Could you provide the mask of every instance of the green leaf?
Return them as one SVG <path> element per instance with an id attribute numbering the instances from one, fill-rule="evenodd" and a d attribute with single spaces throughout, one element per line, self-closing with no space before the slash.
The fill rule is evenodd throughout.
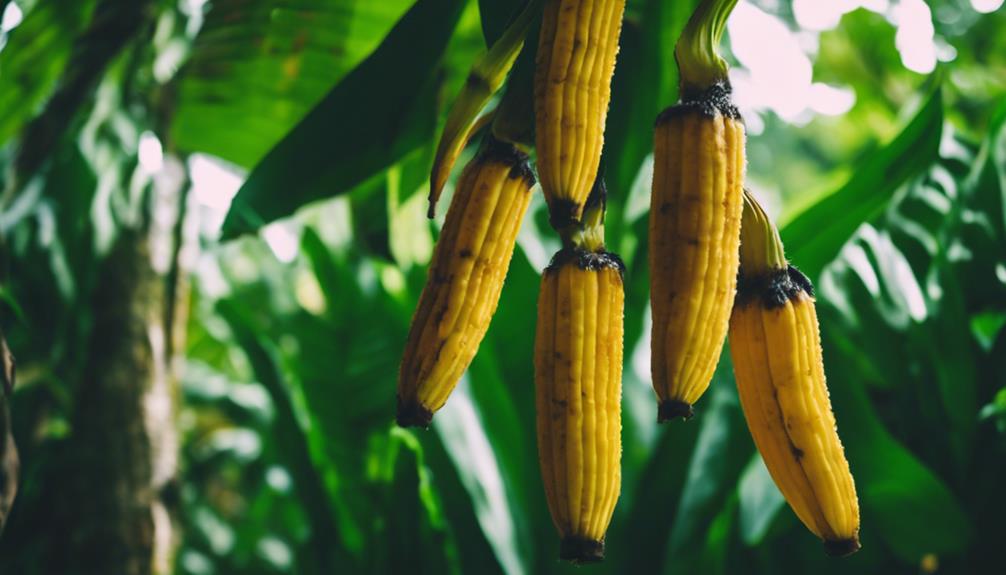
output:
<path id="1" fill-rule="evenodd" d="M 427 215 L 427 203 L 424 195 L 411 193 L 416 188 L 409 189 L 402 164 L 387 169 L 387 210 L 389 218 L 387 224 L 389 247 L 390 252 L 399 266 L 406 269 L 412 265 L 425 263 L 430 260 L 433 250 L 433 240 Z M 423 168 L 427 166 L 427 156 L 424 149 L 419 151 Z M 424 184 L 428 182 L 424 176 Z"/>
<path id="2" fill-rule="evenodd" d="M 990 311 L 978 315 L 972 318 L 971 323 L 971 331 L 974 336 L 983 349 L 987 352 L 991 351 L 995 344 L 998 336 L 1002 331 L 1003 326 L 1006 325 L 1006 313 L 995 311 Z"/>
<path id="3" fill-rule="evenodd" d="M 424 462 L 424 452 L 416 438 L 409 432 L 392 427 L 388 437 L 386 452 L 381 454 L 385 460 L 380 472 L 390 484 L 388 497 L 383 510 L 386 522 L 381 531 L 385 553 L 372 553 L 374 564 L 370 572 L 397 573 L 415 572 L 424 573 L 459 573 L 453 541 L 446 536 L 442 507 L 438 496 L 432 489 L 430 476 Z M 368 550 L 376 551 L 376 544 Z"/>
<path id="4" fill-rule="evenodd" d="M 519 508 L 515 506 L 494 452 L 496 448 L 486 435 L 480 416 L 470 398 L 467 389 L 467 377 L 452 393 L 451 398 L 435 417 L 433 426 L 454 464 L 460 479 L 471 499 L 477 518 L 505 573 L 512 574 L 529 573 L 529 568 L 526 562 L 531 555 L 519 542 L 519 536 L 515 519 L 521 516 Z"/>
<path id="5" fill-rule="evenodd" d="M 812 279 L 818 276 L 826 264 L 836 257 L 843 246 L 860 224 L 873 218 L 881 211 L 901 185 L 930 166 L 937 158 L 943 126 L 943 102 L 941 88 L 936 88 L 927 98 L 919 111 L 901 133 L 889 144 L 871 156 L 858 167 L 854 176 L 841 188 L 790 219 L 780 230 L 790 260 Z"/>
<path id="6" fill-rule="evenodd" d="M 731 545 L 736 538 L 738 507 L 738 498 L 735 492 L 729 498 L 716 516 L 709 522 L 709 526 L 702 551 L 702 564 L 701 572 L 713 575 L 730 573 L 727 568 L 731 558 Z"/>
<path id="7" fill-rule="evenodd" d="M 442 501 L 449 528 L 457 544 L 463 573 L 475 573 L 493 575 L 504 573 L 495 553 L 478 521 L 474 507 L 474 501 L 467 491 L 445 446 L 437 434 L 420 434 L 431 471 L 433 483 Z"/>
<path id="8" fill-rule="evenodd" d="M 362 252 L 387 261 L 393 261 L 392 250 L 390 243 L 391 229 L 388 228 L 392 218 L 391 185 L 393 171 L 400 171 L 396 165 L 364 182 L 348 195 L 349 205 L 351 215 L 350 219 L 353 240 Z"/>
<path id="9" fill-rule="evenodd" d="M 700 424 L 701 428 L 694 452 L 688 466 L 688 474 L 681 497 L 664 563 L 664 574 L 708 572 L 710 558 L 704 551 L 706 545 L 713 544 L 709 527 L 725 512 L 725 508 L 737 504 L 732 500 L 743 469 L 750 459 L 753 447 L 739 403 L 728 353 L 725 348 L 712 383 L 698 407 L 696 421 L 684 425 Z"/>
<path id="10" fill-rule="evenodd" d="M 989 488 L 998 472 L 988 468 L 991 426 L 978 426 L 979 407 L 997 387 L 993 346 L 984 346 L 972 336 L 976 318 L 991 318 L 986 330 L 995 333 L 995 317 L 1002 312 L 1003 288 L 999 275 L 1003 260 L 1002 190 L 995 156 L 1002 128 L 1001 118 L 993 123 L 985 145 L 974 159 L 942 146 L 943 159 L 905 187 L 875 225 L 863 226 L 821 278 L 822 328 L 831 390 L 839 425 L 862 500 L 864 545 L 873 537 L 883 541 L 903 561 L 916 563 L 925 552 L 943 556 L 963 553 L 976 565 L 990 557 L 987 529 L 997 521 L 987 509 L 1001 507 L 997 491 Z M 875 413 L 862 383 L 875 379 L 889 382 L 884 390 L 874 390 Z M 972 474 L 975 465 L 986 466 L 980 479 Z M 913 521 L 904 522 L 903 509 L 912 509 Z"/>
<path id="11" fill-rule="evenodd" d="M 315 230 L 311 228 L 305 228 L 301 240 L 301 248 L 311 267 L 325 298 L 326 309 L 328 316 L 337 318 L 342 317 L 349 312 L 354 300 L 360 297 L 361 293 L 348 267 L 334 255 L 330 252 L 327 246 Z"/>
<path id="12" fill-rule="evenodd" d="M 486 45 L 491 47 L 503 34 L 511 18 L 515 15 L 517 11 L 527 0 L 478 0 L 481 24 Z M 535 43 L 537 38 L 532 39 Z"/>
<path id="13" fill-rule="evenodd" d="M 829 386 L 839 429 L 856 482 L 864 517 L 864 526 L 861 536 L 864 546 L 870 545 L 871 540 L 883 540 L 903 560 L 916 563 L 926 553 L 946 554 L 960 552 L 967 548 L 972 536 L 972 527 L 969 519 L 955 496 L 946 485 L 913 455 L 894 439 L 879 420 L 854 370 L 830 344 L 825 329 L 825 357 L 829 371 Z M 910 510 L 912 520 L 906 521 L 905 510 Z"/>
<path id="14" fill-rule="evenodd" d="M 988 378 L 980 375 L 982 349 L 975 345 L 969 318 L 976 311 L 1000 308 L 1005 293 L 995 276 L 1004 259 L 1000 231 L 995 228 L 998 187 L 983 176 L 987 146 L 977 160 L 946 158 L 906 186 L 876 225 L 884 227 L 863 226 L 823 276 L 822 289 L 828 303 L 822 310 L 834 320 L 833 337 L 864 374 L 863 380 L 897 390 L 904 399 L 887 413 L 906 442 L 925 456 L 927 462 L 956 480 L 962 480 L 973 454 L 973 442 L 979 398 L 988 390 Z M 945 426 L 947 432 L 933 437 L 929 430 L 934 426 Z M 886 345 L 891 339 L 901 340 L 898 346 Z M 969 167 L 973 176 L 963 177 Z"/>
<path id="15" fill-rule="evenodd" d="M 23 22 L 9 33 L 8 41 L 0 53 L 0 147 L 19 131 L 24 123 L 33 118 L 52 91 L 70 58 L 75 40 L 88 24 L 95 4 L 94 0 L 52 0 L 40 2 L 24 16 Z"/>
<path id="16" fill-rule="evenodd" d="M 177 110 L 171 125 L 173 142 L 181 149 L 213 154 L 244 167 L 252 167 L 335 85 L 373 51 L 415 0 L 339 0 L 283 0 L 276 2 L 249 2 L 242 0 L 214 0 L 191 49 L 191 54 L 179 77 Z"/>
<path id="17" fill-rule="evenodd" d="M 756 546 L 762 542 L 778 513 L 786 506 L 786 502 L 769 473 L 760 455 L 755 454 L 742 474 L 738 488 L 739 502 L 739 527 L 740 535 L 744 543 L 750 546 Z"/>
<path id="18" fill-rule="evenodd" d="M 223 227 L 224 239 L 256 230 L 267 222 L 290 214 L 307 203 L 346 192 L 429 140 L 435 128 L 438 106 L 436 99 L 438 83 L 435 71 L 466 3 L 462 0 L 420 0 L 399 22 L 378 49 L 339 83 L 254 169 L 236 196 Z"/>
<path id="19" fill-rule="evenodd" d="M 345 547 L 325 485 L 324 472 L 318 469 L 312 457 L 307 433 L 301 426 L 296 408 L 283 381 L 276 350 L 272 348 L 245 318 L 235 302 L 224 300 L 217 305 L 217 310 L 227 322 L 237 343 L 248 358 L 256 378 L 267 389 L 276 410 L 274 429 L 283 448 L 284 459 L 299 481 L 295 490 L 311 522 L 313 549 L 319 572 L 325 573 L 332 572 L 336 565 L 349 565 L 350 557 Z"/>
<path id="20" fill-rule="evenodd" d="M 9 288 L 0 285 L 0 301 L 8 307 L 12 313 L 13 317 L 22 324 L 26 322 L 24 312 L 18 302 L 16 297 Z M 0 314 L 0 317 L 4 317 L 7 314 Z"/>
<path id="21" fill-rule="evenodd" d="M 634 485 L 623 487 L 623 499 L 629 506 L 628 513 L 619 513 L 611 534 L 612 550 L 620 549 L 622 563 L 614 569 L 614 573 L 701 572 L 703 567 L 702 547 L 709 523 L 718 515 L 734 490 L 741 468 L 750 456 L 751 446 L 737 400 L 728 354 L 724 353 L 710 387 L 696 410 L 696 415 L 692 420 L 668 422 L 660 426 L 660 435 Z M 657 417 L 655 405 L 650 416 Z M 647 399 L 653 402 L 652 391 Z M 628 549 L 640 550 L 627 554 Z"/>
<path id="22" fill-rule="evenodd" d="M 688 474 L 700 428 L 695 422 L 687 422 L 678 429 L 670 426 L 663 426 L 659 440 L 650 453 L 647 461 L 632 489 L 633 494 L 630 510 L 612 525 L 611 544 L 613 549 L 637 549 L 638 553 L 621 551 L 626 573 L 651 573 L 660 572 L 664 565 L 668 541 L 680 509 L 681 496 Z"/>

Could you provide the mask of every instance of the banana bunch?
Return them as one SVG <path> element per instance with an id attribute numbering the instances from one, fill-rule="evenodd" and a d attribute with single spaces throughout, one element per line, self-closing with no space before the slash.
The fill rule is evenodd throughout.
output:
<path id="1" fill-rule="evenodd" d="M 538 304 L 538 320 L 535 341 L 535 369 L 537 432 L 540 467 L 550 512 L 561 537 L 560 558 L 577 563 L 603 560 L 605 533 L 610 522 L 620 490 L 621 422 L 621 387 L 624 290 L 622 277 L 624 266 L 617 256 L 605 251 L 596 224 L 557 253 L 543 275 Z"/>
<path id="2" fill-rule="evenodd" d="M 490 134 L 481 153 L 467 165 L 461 176 L 434 253 L 427 280 L 413 318 L 399 373 L 397 420 L 400 426 L 428 426 L 435 411 L 441 408 L 472 360 L 486 332 L 496 307 L 513 252 L 520 225 L 530 201 L 534 178 L 528 163 L 528 157 L 514 145 L 497 140 Z"/>
<path id="3" fill-rule="evenodd" d="M 737 108 L 732 104 L 726 64 L 708 43 L 710 31 L 716 43 L 734 1 L 720 2 L 704 2 L 694 13 L 677 45 L 676 56 L 681 72 L 681 102 L 665 110 L 657 117 L 654 141 L 654 170 L 649 227 L 649 256 L 652 318 L 651 371 L 654 389 L 659 400 L 658 421 L 692 417 L 694 404 L 709 386 L 725 339 L 736 286 L 745 159 L 745 131 Z"/>
<path id="4" fill-rule="evenodd" d="M 543 13 L 537 56 L 534 96 L 535 102 L 537 167 L 543 190 L 550 209 L 553 227 L 560 229 L 579 221 L 599 167 L 605 123 L 610 97 L 610 87 L 618 46 L 625 0 L 548 0 Z"/>
<path id="5" fill-rule="evenodd" d="M 538 456 L 548 508 L 561 538 L 560 558 L 577 563 L 602 560 L 605 537 L 620 491 L 621 378 L 623 358 L 624 264 L 604 247 L 605 189 L 599 159 L 625 0 L 528 0 L 510 28 L 476 65 L 448 117 L 431 172 L 430 213 L 457 157 L 469 139 L 485 125 L 493 125 L 480 152 L 462 171 L 411 326 L 400 369 L 397 420 L 401 426 L 428 426 L 471 362 L 493 316 L 535 181 L 526 152 L 536 141 L 538 167 L 552 225 L 564 245 L 544 271 L 539 294 L 534 351 Z M 745 187 L 745 129 L 731 96 L 726 64 L 715 50 L 736 0 L 701 0 L 674 50 L 681 78 L 681 100 L 657 116 L 654 139 L 654 170 L 649 227 L 653 386 L 659 401 L 658 421 L 692 416 L 693 406 L 709 385 L 728 332 L 741 402 L 750 430 L 772 476 L 797 516 L 825 542 L 827 552 L 842 555 L 858 550 L 859 513 L 854 483 L 835 427 L 824 376 L 817 320 L 810 282 L 786 262 L 776 230 Z M 515 63 L 540 2 L 545 2 L 536 59 L 522 59 L 528 74 L 514 73 L 500 107 L 475 120 Z"/>
<path id="6" fill-rule="evenodd" d="M 819 331 L 811 284 L 805 276 L 786 262 L 777 231 L 753 197 L 746 192 L 743 217 L 740 284 L 737 301 L 731 317 L 729 334 L 736 381 L 743 410 L 754 440 L 774 481 L 800 520 L 824 542 L 826 551 L 833 555 L 847 555 L 859 549 L 859 509 L 855 486 L 838 434 L 825 380 Z"/>
<path id="7" fill-rule="evenodd" d="M 692 407 L 709 385 L 728 332 L 740 398 L 751 433 L 774 480 L 800 519 L 824 541 L 827 552 L 842 556 L 858 550 L 859 513 L 854 483 L 838 435 L 826 388 L 817 320 L 809 280 L 786 263 L 777 232 L 756 202 L 744 189 L 745 139 L 743 123 L 732 101 L 726 63 L 715 50 L 735 0 L 702 0 L 674 49 L 681 76 L 681 102 L 659 115 L 655 126 L 654 168 L 649 229 L 653 324 L 651 364 L 654 387 L 659 400 L 658 420 L 692 416 Z"/>

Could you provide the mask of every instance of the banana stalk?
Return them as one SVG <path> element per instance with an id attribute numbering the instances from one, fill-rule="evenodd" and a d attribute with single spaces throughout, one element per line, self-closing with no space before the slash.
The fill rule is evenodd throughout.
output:
<path id="1" fill-rule="evenodd" d="M 400 426 L 428 426 L 434 413 L 441 408 L 472 360 L 487 330 L 496 307 L 509 266 L 520 225 L 529 204 L 534 178 L 528 163 L 528 156 L 512 144 L 502 142 L 490 136 L 480 154 L 467 165 L 461 176 L 434 253 L 427 280 L 413 318 L 399 373 L 397 419 Z"/>
<path id="2" fill-rule="evenodd" d="M 524 7 L 493 46 L 476 61 L 469 73 L 464 86 L 451 107 L 435 155 L 430 178 L 428 217 L 433 218 L 438 198 L 459 155 L 471 137 L 483 126 L 493 119 L 493 112 L 489 112 L 476 119 L 482 109 L 492 96 L 499 90 L 518 56 L 522 51 L 527 33 L 539 10 L 542 0 L 528 0 Z"/>
<path id="3" fill-rule="evenodd" d="M 610 96 L 610 87 L 617 51 L 625 0 L 548 0 L 543 14 L 535 76 L 535 100 L 537 167 L 543 190 L 549 205 L 553 228 L 559 230 L 579 221 L 598 169 L 603 143 L 603 135 Z"/>
<path id="4" fill-rule="evenodd" d="M 577 563 L 603 560 L 605 535 L 620 491 L 621 422 L 620 415 L 624 292 L 622 277 L 624 266 L 618 257 L 605 251 L 600 239 L 603 234 L 596 219 L 583 232 L 567 239 L 567 246 L 558 252 L 544 272 L 538 304 L 538 320 L 535 344 L 535 367 L 537 432 L 540 467 L 550 514 L 561 537 L 560 558 Z"/>
<path id="5" fill-rule="evenodd" d="M 652 314 L 651 367 L 653 386 L 659 400 L 658 421 L 693 416 L 693 405 L 709 387 L 727 332 L 736 286 L 745 159 L 745 132 L 738 110 L 731 102 L 725 62 L 714 52 L 729 12 L 736 0 L 706 0 L 693 15 L 676 49 L 681 75 L 682 101 L 661 113 L 656 122 L 654 144 L 654 167 L 649 228 Z"/>
<path id="6" fill-rule="evenodd" d="M 736 304 L 730 322 L 730 344 L 739 396 L 750 431 L 772 477 L 792 509 L 803 523 L 824 542 L 826 552 L 833 555 L 847 555 L 859 550 L 859 508 L 854 481 L 839 438 L 826 384 L 818 324 L 811 285 L 808 279 L 786 262 L 777 231 L 753 197 L 746 193 L 743 217 L 740 284 Z"/>

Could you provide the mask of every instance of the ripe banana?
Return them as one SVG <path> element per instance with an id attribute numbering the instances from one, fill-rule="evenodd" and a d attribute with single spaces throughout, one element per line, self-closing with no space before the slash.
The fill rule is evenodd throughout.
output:
<path id="1" fill-rule="evenodd" d="M 680 417 L 692 417 L 693 405 L 709 386 L 727 331 L 736 285 L 745 158 L 745 132 L 737 110 L 730 102 L 728 85 L 717 84 L 700 96 L 668 108 L 658 118 L 655 129 L 654 164 L 649 231 L 652 317 L 651 368 L 654 388 L 659 400 L 658 421 Z"/>
<path id="2" fill-rule="evenodd" d="M 800 520 L 824 542 L 826 551 L 833 555 L 847 555 L 859 550 L 859 507 L 854 483 L 837 430 L 826 385 L 818 324 L 811 285 L 808 279 L 786 262 L 777 232 L 753 197 L 745 193 L 740 283 L 736 304 L 730 322 L 730 346 L 741 404 L 754 440 L 774 481 Z"/>
<path id="3" fill-rule="evenodd" d="M 726 335 L 732 303 L 735 296 L 745 160 L 745 131 L 736 107 L 731 102 L 727 63 L 716 51 L 728 17 L 738 0 L 701 0 L 675 46 L 675 58 L 678 65 L 681 102 L 658 115 L 655 128 L 654 163 L 649 230 L 653 327 L 651 345 L 651 370 L 654 388 L 659 400 L 658 421 L 692 417 L 694 404 L 709 386 Z"/>
<path id="4" fill-rule="evenodd" d="M 625 0 L 548 0 L 543 13 L 535 76 L 535 100 L 537 167 L 543 190 L 550 209 L 553 227 L 560 230 L 579 220 L 599 167 L 606 116 L 610 97 L 610 87 L 617 51 Z"/>
<path id="5" fill-rule="evenodd" d="M 534 179 L 526 155 L 511 144 L 490 137 L 480 154 L 467 165 L 460 178 L 429 268 L 428 277 L 413 318 L 399 373 L 397 420 L 400 426 L 428 426 L 435 411 L 442 407 L 473 358 L 495 312 L 520 225 L 530 201 Z"/>
<path id="6" fill-rule="evenodd" d="M 558 252 L 544 272 L 539 298 L 535 353 L 537 430 L 540 466 L 548 505 L 555 525 L 561 536 L 560 558 L 578 563 L 603 560 L 604 539 L 620 489 L 621 424 L 620 415 L 624 292 L 622 262 L 613 254 L 576 247 L 567 247 Z"/>

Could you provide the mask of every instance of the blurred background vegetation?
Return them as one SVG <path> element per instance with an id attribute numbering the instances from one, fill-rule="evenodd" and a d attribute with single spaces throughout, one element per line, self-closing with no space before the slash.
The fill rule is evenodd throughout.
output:
<path id="1" fill-rule="evenodd" d="M 539 194 L 523 227 L 498 312 L 474 364 L 430 430 L 414 433 L 392 427 L 397 363 L 439 225 L 424 218 L 428 173 L 439 126 L 471 63 L 523 2 L 512 0 L 0 0 L 1 327 L 18 362 L 17 385 L 1 395 L 20 454 L 20 487 L 0 542 L 0 572 L 17 574 L 564 573 L 539 480 L 534 439 L 532 337 L 539 274 L 557 245 Z M 604 149 L 610 196 L 607 243 L 628 263 L 623 418 L 623 487 L 603 564 L 582 568 L 596 573 L 1006 573 L 1006 130 L 1006 13 L 1000 0 L 741 0 L 727 29 L 733 84 L 749 130 L 749 184 L 779 219 L 790 258 L 816 281 L 831 396 L 861 498 L 863 551 L 849 559 L 830 559 L 785 505 L 754 449 L 743 421 L 727 353 L 693 421 L 657 426 L 649 378 L 646 237 L 652 120 L 677 94 L 672 48 L 695 0 L 629 0 Z M 0 480 L 17 464 L 5 449 Z"/>

